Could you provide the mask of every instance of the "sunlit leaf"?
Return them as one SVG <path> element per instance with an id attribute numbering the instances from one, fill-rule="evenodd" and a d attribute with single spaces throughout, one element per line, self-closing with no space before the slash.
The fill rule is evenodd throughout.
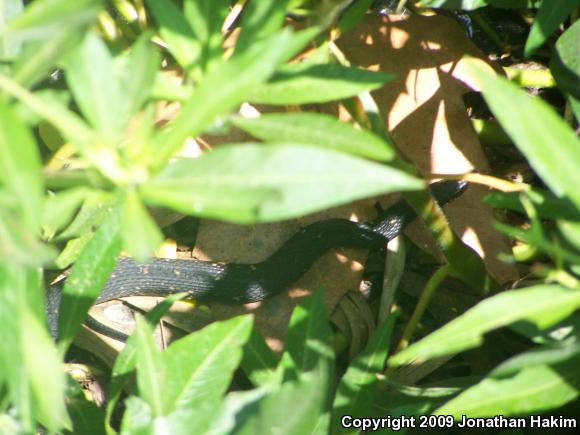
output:
<path id="1" fill-rule="evenodd" d="M 464 414 L 472 418 L 483 417 L 492 417 L 498 415 L 508 416 L 530 414 L 538 414 L 544 411 L 556 408 L 578 397 L 580 384 L 580 357 L 576 356 L 568 361 L 552 365 L 534 365 L 525 367 L 513 377 L 499 377 L 489 376 L 479 383 L 465 391 L 436 410 L 434 414 L 445 415 L 452 415 L 459 419 Z"/>
<path id="2" fill-rule="evenodd" d="M 249 47 L 258 40 L 278 30 L 284 22 L 288 0 L 262 0 L 260 1 L 250 1 L 244 9 L 240 25 L 241 31 L 236 43 L 236 51 L 241 52 Z"/>
<path id="3" fill-rule="evenodd" d="M 67 27 L 71 28 L 89 23 L 94 20 L 101 6 L 102 0 L 78 0 L 72 2 L 68 0 L 40 0 L 32 2 L 25 8 L 24 12 L 11 21 L 8 28 L 8 35 L 22 39 L 45 39 Z"/>
<path id="4" fill-rule="evenodd" d="M 66 79 L 72 91 L 74 98 L 84 115 L 95 129 L 102 137 L 110 140 L 118 138 L 121 134 L 124 127 L 122 123 L 125 118 L 121 109 L 128 109 L 119 103 L 123 100 L 121 92 L 122 88 L 119 80 L 116 74 L 112 57 L 103 41 L 92 33 L 88 33 L 81 45 L 68 56 L 66 63 Z"/>
<path id="5" fill-rule="evenodd" d="M 249 336 L 252 325 L 252 316 L 243 316 L 212 324 L 173 343 L 163 354 L 163 365 L 168 375 L 164 388 L 160 393 L 163 399 L 163 409 L 165 414 L 172 412 L 178 408 L 185 409 L 193 406 L 200 401 L 206 401 L 212 402 L 222 397 L 230 383 L 233 373 L 237 368 L 242 358 L 242 348 Z"/>
<path id="6" fill-rule="evenodd" d="M 0 188 L 11 197 L 10 209 L 22 213 L 21 217 L 30 232 L 34 233 L 39 229 L 43 195 L 43 184 L 41 176 L 41 169 L 40 156 L 33 137 L 26 126 L 17 118 L 13 110 L 4 102 L 0 101 L 0 156 Z"/>
<path id="7" fill-rule="evenodd" d="M 85 318 L 88 310 L 98 296 L 114 268 L 121 245 L 121 240 L 119 232 L 118 217 L 113 212 L 108 219 L 97 231 L 94 236 L 86 245 L 66 280 L 62 293 L 58 323 L 59 347 L 64 351 L 69 346 Z"/>
<path id="8" fill-rule="evenodd" d="M 333 433 L 358 433 L 357 429 L 348 430 L 341 425 L 341 418 L 345 415 L 356 417 L 362 417 L 367 416 L 376 392 L 370 387 L 377 382 L 377 374 L 383 371 L 390 343 L 396 316 L 391 316 L 381 324 L 373 334 L 363 352 L 352 361 L 339 383 L 333 406 Z"/>
<path id="9" fill-rule="evenodd" d="M 560 37 L 557 42 L 550 63 L 550 68 L 554 76 L 559 87 L 570 94 L 576 100 L 580 99 L 580 57 L 578 51 L 580 36 L 580 21 L 576 20 Z"/>
<path id="10" fill-rule="evenodd" d="M 249 97 L 249 101 L 255 103 L 285 105 L 294 104 L 321 103 L 355 96 L 365 91 L 373 90 L 381 87 L 393 77 L 385 72 L 377 72 L 334 64 L 308 65 L 287 65 L 279 69 L 269 82 L 256 89 Z"/>
<path id="11" fill-rule="evenodd" d="M 241 223 L 271 221 L 299 216 L 333 206 L 382 193 L 405 190 L 420 190 L 424 185 L 422 181 L 396 169 L 333 151 L 299 145 L 285 145 L 269 146 L 245 144 L 239 145 L 223 146 L 196 159 L 184 159 L 168 166 L 152 180 L 141 187 L 142 196 L 147 203 L 167 206 L 185 213 L 210 217 Z"/>
<path id="12" fill-rule="evenodd" d="M 349 153 L 355 155 L 381 161 L 387 161 L 393 159 L 394 151 L 389 145 L 371 132 L 354 128 L 351 124 L 339 122 L 336 118 L 327 115 L 315 113 L 289 113 L 287 114 L 271 114 L 263 115 L 257 118 L 246 118 L 238 117 L 233 119 L 233 123 L 256 137 L 266 141 L 294 143 L 321 147 Z"/>
<path id="13" fill-rule="evenodd" d="M 246 99 L 256 86 L 268 79 L 281 62 L 285 61 L 294 54 L 308 41 L 309 33 L 292 33 L 289 29 L 285 29 L 256 44 L 247 50 L 215 68 L 211 75 L 207 76 L 199 83 L 190 99 L 184 103 L 179 114 L 157 137 L 155 141 L 155 158 L 151 165 L 157 168 L 162 167 L 167 161 L 183 144 L 186 138 L 190 136 L 194 137 L 201 133 L 220 117 L 232 110 Z"/>
<path id="14" fill-rule="evenodd" d="M 580 0 L 553 0 L 549 1 L 545 1 L 541 4 L 527 39 L 523 54 L 528 57 L 538 48 L 543 44 L 546 40 L 571 13 L 576 7 L 580 6 Z"/>
<path id="15" fill-rule="evenodd" d="M 518 321 L 525 321 L 533 323 L 541 329 L 546 328 L 565 318 L 580 307 L 580 289 L 569 289 L 556 285 L 539 285 L 522 289 L 506 291 L 484 300 L 463 314 L 421 340 L 393 356 L 388 362 L 392 365 L 399 365 L 416 360 L 424 360 L 458 352 L 478 346 L 482 343 L 484 334 L 495 329 L 506 326 Z"/>
<path id="16" fill-rule="evenodd" d="M 138 261 L 145 261 L 153 255 L 155 250 L 160 246 L 163 240 L 163 236 L 157 225 L 142 203 L 136 191 L 131 189 L 126 192 L 125 198 L 121 215 L 121 233 L 124 243 L 124 249 L 133 257 Z"/>
<path id="17" fill-rule="evenodd" d="M 568 197 L 580 210 L 580 190 L 576 187 L 580 186 L 580 141 L 573 131 L 557 113 L 545 102 L 539 98 L 532 98 L 523 91 L 502 78 L 496 77 L 479 67 L 473 62 L 473 71 L 480 81 L 484 97 L 489 106 L 515 144 L 526 157 L 533 168 L 558 197 Z M 517 106 L 519 110 L 510 110 Z"/>

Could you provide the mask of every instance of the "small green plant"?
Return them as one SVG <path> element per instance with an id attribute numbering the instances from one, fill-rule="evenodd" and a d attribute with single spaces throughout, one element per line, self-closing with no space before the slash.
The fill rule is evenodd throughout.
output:
<path id="1" fill-rule="evenodd" d="M 524 187 L 520 193 L 492 193 L 485 201 L 524 216 L 526 224 L 497 226 L 543 259 L 532 271 L 540 282 L 492 294 L 447 324 L 430 327 L 423 338 L 395 353 L 397 314 L 381 322 L 360 354 L 345 364 L 337 354 L 321 291 L 304 300 L 294 311 L 282 355 L 273 354 L 248 315 L 215 323 L 174 342 L 161 352 L 152 341 L 152 327 L 181 295 L 174 295 L 141 318 L 105 381 L 107 402 L 99 408 L 62 369 L 70 347 L 122 251 L 145 262 L 163 241 L 163 233 L 149 212 L 155 206 L 189 215 L 246 224 L 288 219 L 374 195 L 400 191 L 415 208 L 433 210 L 427 217 L 449 265 L 425 286 L 435 292 L 443 275 L 451 274 L 472 290 L 494 289 L 479 258 L 453 235 L 414 167 L 399 156 L 380 119 L 369 92 L 388 84 L 390 75 L 350 66 L 333 51 L 329 30 L 337 26 L 345 32 L 362 18 L 371 1 L 299 1 L 160 0 L 134 1 L 66 0 L 0 1 L 0 333 L 0 433 L 34 433 L 42 427 L 49 433 L 355 433 L 374 427 L 370 417 L 392 418 L 391 429 L 406 415 L 416 428 L 432 422 L 420 416 L 443 415 L 432 424 L 456 429 L 456 420 L 466 417 L 527 416 L 577 404 L 580 381 L 578 311 L 580 307 L 580 142 L 573 127 L 580 117 L 578 1 L 511 1 L 509 7 L 540 7 L 523 51 L 530 57 L 570 18 L 570 25 L 556 39 L 550 65 L 556 82 L 566 99 L 567 121 L 545 102 L 474 65 L 488 107 L 544 184 Z M 411 386 L 397 383 L 396 368 L 475 349 L 493 331 L 509 336 L 510 358 L 471 377 L 440 376 L 433 385 Z M 354 112 L 362 129 L 318 113 L 275 113 L 248 120 L 235 113 L 243 102 L 281 106 L 342 101 Z M 179 156 L 186 139 L 227 130 L 234 126 L 256 137 L 256 143 L 233 143 L 191 159 Z M 47 272 L 71 267 L 60 308 L 57 343 L 49 333 L 44 302 Z M 424 1 L 414 6 L 476 9 L 499 1 Z M 158 103 L 179 103 L 177 114 L 164 126 L 156 121 Z M 288 15 L 306 17 L 307 24 L 296 30 L 284 24 Z M 315 53 L 296 63 L 296 56 L 312 45 Z"/>

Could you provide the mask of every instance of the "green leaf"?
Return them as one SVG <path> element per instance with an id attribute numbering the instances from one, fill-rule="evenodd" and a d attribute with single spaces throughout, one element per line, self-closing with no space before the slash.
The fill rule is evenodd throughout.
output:
<path id="1" fill-rule="evenodd" d="M 566 221 L 562 220 L 558 222 L 558 227 L 560 231 L 564 236 L 569 243 L 572 244 L 580 253 L 580 222 L 576 221 Z"/>
<path id="2" fill-rule="evenodd" d="M 151 36 L 151 32 L 144 32 L 132 46 L 130 53 L 123 63 L 120 73 L 120 84 L 123 91 L 118 96 L 120 107 L 116 112 L 121 118 L 120 124 L 125 128 L 132 116 L 139 111 L 149 98 L 151 94 L 151 90 L 160 64 L 160 57 L 150 40 Z"/>
<path id="3" fill-rule="evenodd" d="M 515 356 L 502 363 L 492 371 L 491 375 L 495 378 L 504 378 L 512 375 L 528 367 L 543 365 L 552 365 L 564 362 L 571 359 L 576 359 L 580 353 L 580 343 L 575 342 L 573 343 L 565 342 L 561 344 L 549 346 L 543 346 Z"/>
<path id="4" fill-rule="evenodd" d="M 18 213 L 29 231 L 33 234 L 39 230 L 43 196 L 43 184 L 41 174 L 41 165 L 39 153 L 33 136 L 17 117 L 13 110 L 4 102 L 0 100 L 0 156 L 0 187 L 3 193 L 11 198 L 11 202 L 2 206 L 8 206 L 13 212 Z"/>
<path id="5" fill-rule="evenodd" d="M 63 353 L 69 346 L 85 318 L 88 310 L 93 304 L 114 268 L 121 246 L 117 213 L 112 213 L 84 248 L 66 280 L 62 293 L 58 326 L 59 346 Z"/>
<path id="6" fill-rule="evenodd" d="M 172 0 L 147 0 L 146 3 L 159 27 L 161 36 L 167 44 L 167 47 L 169 51 L 185 71 L 192 71 L 197 65 L 200 60 L 202 49 L 200 42 L 196 37 L 184 16 Z"/>
<path id="7" fill-rule="evenodd" d="M 0 267 L 0 316 L 2 320 L 3 341 L 0 350 L 0 365 L 5 375 L 3 396 L 9 399 L 23 427 L 23 431 L 32 433 L 33 421 L 38 420 L 50 431 L 57 432 L 66 427 L 70 427 L 70 421 L 66 412 L 64 397 L 65 383 L 60 357 L 51 338 L 43 324 L 44 311 L 42 302 L 43 297 L 39 273 L 36 268 L 25 268 L 13 265 L 5 266 L 3 263 Z"/>
<path id="8" fill-rule="evenodd" d="M 364 16 L 373 3 L 373 0 L 360 0 L 353 3 L 341 16 L 338 25 L 338 27 L 341 33 L 345 33 L 355 27 L 356 25 Z"/>
<path id="9" fill-rule="evenodd" d="M 538 48 L 543 44 L 546 40 L 571 13 L 576 7 L 580 6 L 580 0 L 553 0 L 549 1 L 545 1 L 541 4 L 527 39 L 524 50 L 524 56 L 529 57 Z"/>
<path id="10" fill-rule="evenodd" d="M 253 320 L 251 316 L 241 316 L 229 320 L 214 323 L 171 344 L 163 355 L 163 365 L 166 371 L 166 376 L 163 390 L 160 394 L 163 399 L 163 412 L 167 414 L 177 409 L 186 409 L 201 401 L 208 401 L 212 403 L 223 396 L 229 386 L 231 379 L 241 360 L 243 347 L 250 334 Z"/>
<path id="11" fill-rule="evenodd" d="M 168 166 L 153 179 L 141 187 L 142 198 L 149 204 L 166 206 L 185 213 L 221 219 L 239 223 L 253 223 L 291 218 L 366 197 L 396 191 L 421 189 L 425 186 L 422 181 L 396 169 L 334 151 L 298 145 L 263 146 L 252 144 L 222 146 L 195 159 L 184 159 Z"/>
<path id="12" fill-rule="evenodd" d="M 60 356 L 55 346 L 52 338 L 48 333 L 44 325 L 29 310 L 25 309 L 21 313 L 21 328 L 26 332 L 21 334 L 21 352 L 26 375 L 31 387 L 38 420 L 48 429 L 56 432 L 60 428 L 70 426 L 70 420 L 66 410 L 64 399 L 64 392 L 65 380 Z"/>
<path id="13" fill-rule="evenodd" d="M 164 414 L 164 406 L 163 397 L 166 385 L 173 376 L 167 369 L 162 358 L 162 355 L 153 340 L 153 328 L 141 317 L 138 316 L 134 332 L 137 349 L 136 359 L 137 377 L 137 382 L 139 394 L 149 405 L 154 416 L 160 416 Z"/>
<path id="14" fill-rule="evenodd" d="M 120 109 L 127 109 L 121 103 L 125 97 L 121 97 L 121 85 L 115 72 L 113 60 L 104 42 L 93 33 L 87 33 L 81 45 L 68 56 L 65 66 L 66 74 L 66 79 L 75 99 L 83 114 L 101 137 L 112 142 L 120 136 L 124 129 L 123 120 L 128 117 Z"/>
<path id="15" fill-rule="evenodd" d="M 184 85 L 178 77 L 172 77 L 162 72 L 157 72 L 151 91 L 151 97 L 157 100 L 163 100 L 184 102 L 192 97 L 193 87 L 188 85 Z"/>
<path id="16" fill-rule="evenodd" d="M 539 217 L 547 219 L 569 219 L 573 220 L 580 219 L 580 210 L 575 209 L 573 204 L 565 200 L 555 197 L 555 195 L 548 191 L 539 189 L 535 189 L 522 194 L 527 195 L 534 204 Z M 526 212 L 520 200 L 521 193 L 517 192 L 492 192 L 484 198 L 483 202 L 496 208 L 504 208 L 521 213 L 525 214 Z"/>
<path id="17" fill-rule="evenodd" d="M 370 388 L 377 382 L 377 373 L 383 372 L 384 367 L 391 341 L 393 329 L 397 317 L 393 315 L 381 324 L 373 334 L 363 352 L 356 357 L 350 364 L 346 372 L 340 381 L 333 404 L 333 433 L 358 433 L 357 429 L 348 430 L 341 426 L 341 418 L 345 415 L 356 417 L 362 417 L 367 416 L 375 395 L 375 390 Z"/>
<path id="18" fill-rule="evenodd" d="M 206 401 L 201 402 L 194 407 L 186 409 L 179 409 L 165 416 L 153 416 L 149 405 L 140 398 L 132 396 L 126 402 L 126 411 L 123 416 L 123 420 L 121 430 L 121 434 L 137 434 L 141 435 L 160 434 L 204 434 L 215 433 L 220 434 L 229 432 L 210 432 L 209 428 L 216 419 L 220 410 L 219 404 Z"/>
<path id="19" fill-rule="evenodd" d="M 480 68 L 476 68 L 474 63 L 473 72 L 480 81 L 482 90 L 485 100 L 508 134 L 527 159 L 536 172 L 558 197 L 568 197 L 580 210 L 580 191 L 578 187 L 580 183 L 580 141 L 571 129 L 557 113 L 545 102 L 539 98 L 532 98 L 524 92 L 504 79 L 485 72 Z M 510 110 L 517 106 L 520 110 Z"/>
<path id="20" fill-rule="evenodd" d="M 230 0 L 186 0 L 184 3 L 184 14 L 190 25 L 196 39 L 196 43 L 199 43 L 201 52 L 199 66 L 204 73 L 211 70 L 221 62 L 223 41 L 222 26 L 229 11 L 228 6 Z"/>
<path id="21" fill-rule="evenodd" d="M 102 0 L 79 0 L 75 1 L 63 0 L 38 0 L 31 3 L 25 8 L 24 12 L 11 21 L 8 28 L 8 34 L 12 37 L 17 37 L 21 39 L 47 39 L 52 35 L 61 32 L 63 28 L 70 28 L 88 24 L 94 20 L 101 7 Z"/>
<path id="22" fill-rule="evenodd" d="M 24 6 L 22 0 L 7 0 L 0 3 L 0 58 L 9 58 L 18 55 L 21 51 L 21 41 L 13 40 L 5 34 L 5 28 L 7 23 L 22 13 Z"/>
<path id="23" fill-rule="evenodd" d="M 157 225 L 142 203 L 136 191 L 130 188 L 126 193 L 121 216 L 121 231 L 124 249 L 133 257 L 140 262 L 144 261 L 150 258 L 163 241 L 163 236 Z"/>
<path id="24" fill-rule="evenodd" d="M 12 78 L 23 86 L 30 88 L 39 81 L 46 78 L 47 74 L 51 72 L 60 60 L 66 56 L 81 41 L 83 28 L 66 28 L 56 33 L 48 38 L 26 44 L 21 54 L 15 61 L 12 73 Z"/>
<path id="25" fill-rule="evenodd" d="M 104 411 L 92 401 L 86 398 L 80 385 L 73 381 L 68 384 L 67 403 L 67 409 L 72 421 L 72 433 L 89 433 L 92 435 L 106 435 L 104 423 Z"/>
<path id="26" fill-rule="evenodd" d="M 55 253 L 52 248 L 39 242 L 28 226 L 23 221 L 19 214 L 11 211 L 0 202 L 0 255 L 6 264 L 34 266 L 42 266 L 54 261 Z"/>
<path id="27" fill-rule="evenodd" d="M 334 361 L 333 336 L 328 319 L 324 302 L 324 292 L 318 291 L 307 298 L 302 299 L 294 309 L 289 325 L 284 347 L 286 352 L 290 355 L 300 373 L 311 371 L 322 364 L 329 370 L 333 367 Z"/>
<path id="28" fill-rule="evenodd" d="M 286 9 L 289 0 L 262 0 L 258 1 L 252 0 L 245 6 L 240 24 L 241 30 L 235 46 L 236 52 L 241 52 L 251 46 L 256 41 L 269 35 L 280 29 L 286 16 Z"/>
<path id="29" fill-rule="evenodd" d="M 287 382 L 281 385 L 278 389 L 271 392 L 260 402 L 257 414 L 247 419 L 244 425 L 237 433 L 243 435 L 280 433 L 285 434 L 328 434 L 328 412 L 326 408 L 327 395 L 329 378 L 328 369 L 323 365 L 311 372 L 303 373 L 298 382 Z"/>
<path id="30" fill-rule="evenodd" d="M 473 418 L 482 417 L 492 417 L 498 415 L 510 416 L 514 415 L 535 414 L 559 407 L 577 398 L 580 385 L 580 357 L 576 356 L 568 361 L 552 365 L 534 365 L 525 367 L 512 378 L 497 378 L 492 375 L 465 391 L 436 410 L 433 414 L 444 415 L 452 415 L 459 419 L 463 414 Z"/>
<path id="31" fill-rule="evenodd" d="M 211 434 L 230 434 L 237 433 L 247 420 L 255 414 L 260 402 L 270 393 L 270 390 L 263 388 L 245 391 L 236 391 L 228 394 L 221 403 L 218 416 L 209 414 L 209 417 L 213 417 L 208 424 L 206 433 Z"/>
<path id="32" fill-rule="evenodd" d="M 280 383 L 279 374 L 276 370 L 279 358 L 268 346 L 266 342 L 258 330 L 254 327 L 243 349 L 243 357 L 241 363 L 241 367 L 248 378 L 257 387 Z"/>
<path id="33" fill-rule="evenodd" d="M 576 100 L 580 99 L 580 59 L 579 50 L 580 30 L 580 21 L 576 19 L 576 22 L 561 35 L 556 44 L 550 63 L 550 68 L 560 88 L 573 96 Z"/>
<path id="34" fill-rule="evenodd" d="M 136 334 L 132 334 L 127 340 L 123 349 L 116 358 L 111 374 L 111 378 L 107 390 L 107 400 L 105 420 L 109 426 L 117 402 L 125 385 L 128 381 L 136 366 L 136 358 L 139 342 L 143 337 L 138 338 Z M 155 325 L 171 307 L 175 301 L 180 300 L 186 297 L 186 293 L 177 293 L 169 296 L 156 305 L 153 309 L 146 314 L 145 319 L 150 325 Z"/>
<path id="35" fill-rule="evenodd" d="M 352 124 L 341 122 L 329 115 L 314 113 L 289 113 L 287 114 L 267 114 L 254 119 L 239 117 L 233 118 L 233 123 L 259 139 L 267 141 L 292 143 L 316 146 L 323 148 L 331 149 L 381 161 L 389 161 L 394 157 L 395 151 L 380 138 L 367 130 L 356 129 Z"/>
<path id="36" fill-rule="evenodd" d="M 269 82 L 257 88 L 249 97 L 249 102 L 265 104 L 290 105 L 329 102 L 355 96 L 365 91 L 377 89 L 381 87 L 393 77 L 391 74 L 370 71 L 363 69 L 333 64 L 310 65 L 294 64 L 278 69 Z"/>
<path id="37" fill-rule="evenodd" d="M 42 226 L 44 238 L 49 239 L 53 237 L 56 232 L 64 227 L 69 223 L 80 206 L 88 195 L 92 194 L 92 190 L 82 187 L 79 187 L 70 189 L 48 196 L 44 204 L 42 216 Z"/>
<path id="38" fill-rule="evenodd" d="M 64 137 L 76 146 L 79 151 L 85 152 L 90 144 L 96 141 L 94 134 L 82 119 L 73 112 L 69 111 L 66 107 L 53 101 L 47 101 L 30 92 L 14 81 L 7 77 L 0 74 L 0 89 L 19 100 L 33 111 L 55 126 Z"/>
<path id="39" fill-rule="evenodd" d="M 308 33 L 298 33 L 294 34 L 287 28 L 262 41 L 254 44 L 251 48 L 225 62 L 217 67 L 199 83 L 192 96 L 183 106 L 178 116 L 156 137 L 154 150 L 155 159 L 151 164 L 157 169 L 162 168 L 170 157 L 180 148 L 187 137 L 196 137 L 215 122 L 219 116 L 224 115 L 246 100 L 248 96 L 256 86 L 268 79 L 278 65 L 286 60 L 307 42 Z"/>
<path id="40" fill-rule="evenodd" d="M 71 238 L 85 235 L 103 223 L 108 214 L 107 209 L 116 207 L 116 198 L 108 192 L 93 190 L 95 191 L 86 191 L 85 200 L 81 208 L 70 224 L 59 236 L 59 240 L 65 240 Z"/>
<path id="41" fill-rule="evenodd" d="M 512 324 L 517 321 L 525 321 L 533 323 L 541 329 L 548 327 L 567 317 L 580 306 L 580 289 L 567 289 L 557 285 L 539 285 L 523 289 L 507 291 L 484 300 L 460 316 L 416 343 L 398 353 L 389 360 L 389 364 L 395 366 L 417 360 L 421 361 L 458 352 L 478 346 L 482 343 L 484 334 L 495 329 Z"/>
<path id="42" fill-rule="evenodd" d="M 120 434 L 125 435 L 146 435 L 155 434 L 152 425 L 153 418 L 151 408 L 145 400 L 135 396 L 131 396 L 125 400 L 126 408 L 123 417 Z M 112 434 L 116 432 L 108 432 Z"/>

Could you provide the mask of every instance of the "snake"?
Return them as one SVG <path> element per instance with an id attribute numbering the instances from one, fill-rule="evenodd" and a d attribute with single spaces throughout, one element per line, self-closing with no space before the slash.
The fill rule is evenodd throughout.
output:
<path id="1" fill-rule="evenodd" d="M 154 258 L 144 263 L 139 263 L 128 257 L 120 256 L 113 271 L 95 302 L 99 303 L 130 296 L 150 296 L 165 297 L 179 292 L 186 292 L 188 298 L 204 304 L 211 303 L 234 305 L 257 302 L 287 289 L 310 268 L 314 261 L 331 248 L 360 248 L 367 249 L 383 245 L 400 234 L 407 224 L 416 218 L 416 212 L 406 201 L 401 200 L 377 214 L 373 220 L 366 222 L 357 222 L 345 219 L 335 218 L 315 222 L 304 227 L 291 236 L 280 248 L 264 261 L 252 264 L 226 263 L 199 260 Z M 50 331 L 54 338 L 58 337 L 58 320 L 63 281 L 48 288 L 46 296 L 46 309 Z M 431 185 L 430 190 L 438 204 L 443 205 L 462 194 L 468 188 L 465 181 L 443 181 Z"/>

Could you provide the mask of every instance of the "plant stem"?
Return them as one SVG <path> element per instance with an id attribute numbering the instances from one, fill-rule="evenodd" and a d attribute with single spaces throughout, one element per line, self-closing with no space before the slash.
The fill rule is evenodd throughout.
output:
<path id="1" fill-rule="evenodd" d="M 394 353 L 398 352 L 407 347 L 412 338 L 419 323 L 433 295 L 442 282 L 451 272 L 451 267 L 448 265 L 444 265 L 434 273 L 425 286 L 413 313 L 409 321 L 406 326 L 401 339 Z"/>

